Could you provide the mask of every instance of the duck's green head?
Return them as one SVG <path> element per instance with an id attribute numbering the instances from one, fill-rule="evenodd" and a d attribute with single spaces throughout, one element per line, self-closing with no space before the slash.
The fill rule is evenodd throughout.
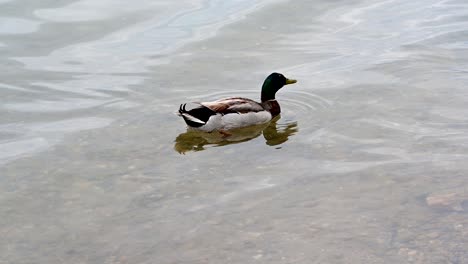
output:
<path id="1" fill-rule="evenodd" d="M 293 79 L 289 79 L 279 73 L 271 73 L 265 80 L 262 87 L 261 96 L 261 101 L 264 102 L 266 101 L 275 99 L 276 92 L 280 89 L 285 85 L 296 83 L 297 81 Z"/>

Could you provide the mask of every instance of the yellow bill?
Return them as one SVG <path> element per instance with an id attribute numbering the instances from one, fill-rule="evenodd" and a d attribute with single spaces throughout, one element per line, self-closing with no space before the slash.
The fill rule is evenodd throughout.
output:
<path id="1" fill-rule="evenodd" d="M 293 84 L 297 82 L 297 80 L 293 79 L 286 79 L 286 85 L 291 84 Z"/>

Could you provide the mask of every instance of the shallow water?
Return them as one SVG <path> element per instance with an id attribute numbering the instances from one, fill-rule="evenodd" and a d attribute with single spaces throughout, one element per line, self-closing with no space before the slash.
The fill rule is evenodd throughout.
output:
<path id="1" fill-rule="evenodd" d="M 468 99 L 468 4 L 464 1 L 250 1 L 239 0 L 176 1 L 38 1 L 0 0 L 0 238 L 1 263 L 468 263 L 468 111 L 466 107 Z M 268 125 L 243 129 L 228 137 L 187 131 L 182 120 L 174 114 L 181 103 L 234 95 L 257 98 L 262 80 L 274 70 L 300 81 L 281 90 L 277 95 L 283 110 L 281 118 Z"/>

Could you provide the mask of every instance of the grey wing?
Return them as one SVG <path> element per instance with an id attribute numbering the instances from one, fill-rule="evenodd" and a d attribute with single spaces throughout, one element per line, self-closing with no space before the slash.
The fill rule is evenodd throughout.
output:
<path id="1" fill-rule="evenodd" d="M 232 98 L 227 98 L 212 102 L 205 102 L 199 103 L 202 105 L 218 113 L 224 114 L 231 113 L 239 113 L 256 112 L 265 111 L 264 107 L 260 104 L 250 99 L 237 97 Z"/>

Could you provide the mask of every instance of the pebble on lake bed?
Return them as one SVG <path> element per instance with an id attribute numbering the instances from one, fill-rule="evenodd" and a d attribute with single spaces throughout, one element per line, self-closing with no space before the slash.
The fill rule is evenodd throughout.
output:
<path id="1" fill-rule="evenodd" d="M 426 197 L 426 204 L 431 207 L 434 207 L 447 209 L 455 211 L 467 211 L 468 199 L 468 195 L 463 193 L 459 193 L 453 192 L 452 193 L 440 194 L 431 194 Z"/>

